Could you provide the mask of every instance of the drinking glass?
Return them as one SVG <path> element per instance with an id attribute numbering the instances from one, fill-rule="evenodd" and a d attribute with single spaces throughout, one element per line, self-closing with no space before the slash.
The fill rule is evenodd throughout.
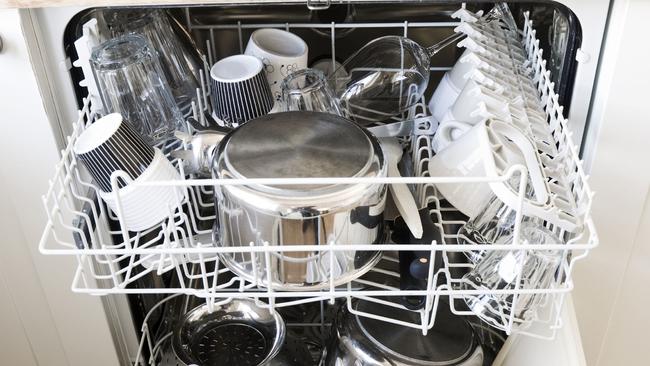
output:
<path id="1" fill-rule="evenodd" d="M 479 214 L 469 219 L 466 224 L 462 226 L 458 232 L 458 244 L 484 244 L 488 245 L 499 242 L 503 242 L 504 238 L 508 238 L 512 236 L 515 225 L 517 211 L 512 207 L 501 200 L 496 194 L 492 194 L 483 204 Z M 477 250 L 464 253 L 470 262 L 475 264 L 481 260 L 486 254 L 486 250 Z M 541 225 L 544 221 L 537 217 L 522 215 L 522 225 L 526 224 L 531 225 Z M 532 199 L 535 195 L 535 191 L 529 177 L 529 180 L 526 186 L 525 199 Z M 518 187 L 520 178 L 519 174 L 515 174 L 509 181 L 510 187 Z"/>
<path id="2" fill-rule="evenodd" d="M 104 11 L 104 20 L 113 37 L 117 37 L 129 34 L 140 35 L 146 40 L 152 49 L 158 53 L 162 71 L 168 83 L 178 107 L 184 115 L 191 111 L 191 103 L 196 97 L 196 89 L 200 87 L 199 74 L 202 63 L 200 54 L 190 35 L 172 18 L 162 9 L 149 10 L 145 11 L 132 9 L 109 9 Z"/>
<path id="3" fill-rule="evenodd" d="M 109 40 L 97 47 L 92 53 L 90 62 L 106 113 L 120 113 L 151 145 L 161 142 L 172 136 L 176 126 L 182 126 L 182 116 L 174 101 L 161 69 L 156 52 L 151 50 L 144 38 L 133 35 L 129 35 Z"/>
<path id="4" fill-rule="evenodd" d="M 469 273 L 463 277 L 460 288 L 466 290 L 514 290 L 519 276 L 519 289 L 548 289 L 553 282 L 562 257 L 562 251 L 554 250 L 524 250 L 510 251 L 494 250 L 486 254 Z M 532 318 L 544 298 L 543 294 L 536 293 L 515 295 L 506 293 L 494 294 L 483 293 L 476 295 L 464 295 L 464 299 L 469 308 L 479 317 L 495 325 L 507 324 L 509 315 L 513 314 L 518 323 L 526 322 Z M 531 222 L 524 222 L 521 226 L 521 242 L 528 244 L 561 244 L 562 242 L 554 233 L 542 226 Z M 497 244 L 513 244 L 513 234 L 496 240 Z M 513 304 L 516 295 L 517 302 Z"/>
<path id="5" fill-rule="evenodd" d="M 312 111 L 328 113 L 342 116 L 343 112 L 334 93 L 327 82 L 325 76 L 321 71 L 313 69 L 304 69 L 295 72 L 286 77 L 281 86 L 283 105 L 284 111 Z"/>

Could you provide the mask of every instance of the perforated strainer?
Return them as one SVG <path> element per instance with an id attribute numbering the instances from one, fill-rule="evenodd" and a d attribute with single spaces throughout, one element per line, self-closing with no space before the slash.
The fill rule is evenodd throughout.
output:
<path id="1" fill-rule="evenodd" d="M 178 359 L 188 365 L 210 366 L 217 365 L 240 366 L 253 366 L 265 364 L 278 353 L 284 341 L 285 335 L 285 325 L 280 315 L 273 310 L 260 307 L 253 300 L 245 299 L 231 300 L 226 304 L 215 307 L 213 312 L 209 312 L 207 303 L 195 308 L 186 314 L 175 326 L 172 342 L 173 349 Z"/>

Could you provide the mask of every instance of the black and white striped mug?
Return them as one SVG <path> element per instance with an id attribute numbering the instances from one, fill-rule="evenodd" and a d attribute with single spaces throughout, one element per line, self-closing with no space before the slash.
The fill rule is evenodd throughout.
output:
<path id="1" fill-rule="evenodd" d="M 137 178 L 147 169 L 154 159 L 155 151 L 123 118 L 120 113 L 112 113 L 101 118 L 90 125 L 78 137 L 73 150 L 78 159 L 84 164 L 95 181 L 103 192 L 112 192 L 111 176 L 116 170 L 124 171 L 133 181 Z M 118 187 L 123 188 L 128 183 L 118 177 Z"/>
<path id="2" fill-rule="evenodd" d="M 212 99 L 214 114 L 228 126 L 238 126 L 250 120 L 267 114 L 273 107 L 274 101 L 269 84 L 264 73 L 262 61 L 254 56 L 246 55 L 234 55 L 223 59 L 214 64 L 211 69 L 212 91 Z"/>

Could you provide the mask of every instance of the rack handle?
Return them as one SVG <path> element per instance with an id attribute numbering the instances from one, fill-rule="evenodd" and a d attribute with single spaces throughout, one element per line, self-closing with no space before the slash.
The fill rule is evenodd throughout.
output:
<path id="1" fill-rule="evenodd" d="M 312 11 L 325 10 L 329 8 L 331 4 L 331 0 L 326 0 L 322 1 L 318 0 L 307 0 L 307 8 Z"/>

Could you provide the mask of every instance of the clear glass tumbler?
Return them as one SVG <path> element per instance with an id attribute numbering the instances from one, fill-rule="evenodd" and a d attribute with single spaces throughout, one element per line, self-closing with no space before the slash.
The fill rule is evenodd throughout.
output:
<path id="1" fill-rule="evenodd" d="M 519 282 L 518 289 L 536 289 L 541 290 L 550 288 L 553 282 L 562 258 L 562 251 L 556 250 L 518 250 L 514 251 L 492 250 L 485 254 L 471 271 L 463 277 L 460 288 L 466 290 L 514 290 Z M 543 301 L 544 295 L 540 293 L 532 293 L 515 295 L 507 292 L 496 294 L 482 293 L 478 295 L 465 295 L 464 299 L 469 308 L 478 316 L 489 323 L 499 326 L 507 324 L 509 316 L 514 316 L 516 323 L 526 323 L 534 317 L 539 306 Z M 562 242 L 555 234 L 544 227 L 530 222 L 524 222 L 521 226 L 521 242 L 528 244 L 561 244 Z M 513 235 L 497 239 L 496 244 L 513 244 Z"/>
<path id="2" fill-rule="evenodd" d="M 132 35 L 128 35 L 104 42 L 93 51 L 90 62 L 106 113 L 119 112 L 136 130 L 153 144 L 163 141 L 171 137 L 176 127 L 182 125 L 183 121 L 182 116 L 174 100 L 160 67 L 156 52 L 152 51 L 143 37 Z"/>
<path id="3" fill-rule="evenodd" d="M 146 40 L 152 49 L 158 53 L 160 60 L 161 68 L 179 108 L 184 115 L 191 111 L 191 102 L 196 99 L 196 89 L 200 87 L 199 74 L 202 63 L 200 53 L 192 39 L 182 26 L 181 26 L 162 9 L 148 10 L 144 11 L 133 9 L 108 9 L 104 11 L 104 19 L 112 37 L 118 37 L 129 34 L 140 35 Z"/>
<path id="4" fill-rule="evenodd" d="M 469 219 L 466 224 L 462 226 L 458 232 L 458 240 L 459 244 L 485 244 L 487 245 L 503 241 L 504 239 L 512 236 L 515 225 L 517 211 L 504 202 L 494 194 L 483 203 L 483 205 L 479 215 Z M 471 263 L 476 263 L 482 259 L 486 252 L 485 250 L 477 250 L 464 253 Z M 543 220 L 535 217 L 523 215 L 522 218 L 522 224 L 535 225 L 541 225 Z M 526 186 L 526 199 L 534 198 L 535 192 L 530 180 Z M 516 187 L 519 183 L 519 175 L 514 175 L 510 182 L 511 186 Z"/>
<path id="5" fill-rule="evenodd" d="M 335 95 L 328 83 L 325 76 L 321 71 L 314 69 L 302 69 L 291 74 L 286 77 L 281 85 L 282 99 L 282 106 L 285 111 L 312 111 L 328 113 L 342 116 L 343 112 Z"/>

